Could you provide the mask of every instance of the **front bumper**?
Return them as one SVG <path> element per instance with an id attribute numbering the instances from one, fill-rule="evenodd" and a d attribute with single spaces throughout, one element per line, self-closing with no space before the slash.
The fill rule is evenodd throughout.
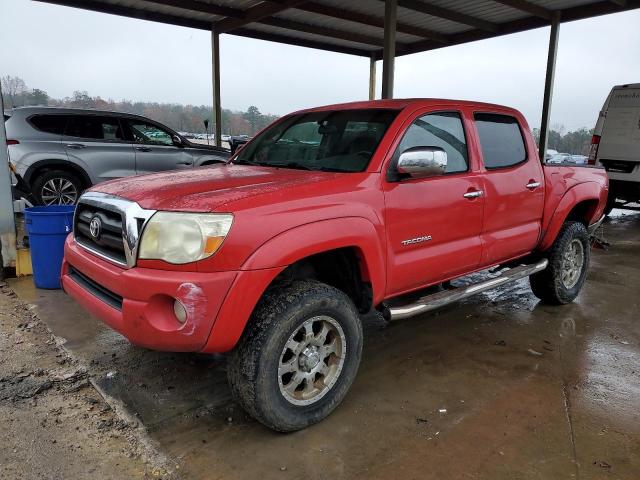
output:
<path id="1" fill-rule="evenodd" d="M 219 311 L 238 272 L 224 272 L 206 273 L 179 271 L 164 271 L 142 268 L 123 269 L 92 255 L 77 244 L 70 234 L 65 243 L 65 257 L 62 269 L 62 288 L 87 310 L 137 345 L 150 349 L 172 351 L 201 351 L 208 340 Z M 187 321 L 183 324 L 178 322 L 173 311 L 174 299 L 180 300 L 187 312 Z"/>

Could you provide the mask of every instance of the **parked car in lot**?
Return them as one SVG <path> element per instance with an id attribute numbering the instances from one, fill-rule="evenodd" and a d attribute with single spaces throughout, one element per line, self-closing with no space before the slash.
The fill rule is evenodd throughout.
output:
<path id="1" fill-rule="evenodd" d="M 607 98 L 599 115 L 594 131 L 589 158 L 590 164 L 603 166 L 609 175 L 610 181 L 610 193 L 606 211 L 607 215 L 617 205 L 632 202 L 640 202 L 640 83 L 615 86 Z"/>
<path id="2" fill-rule="evenodd" d="M 231 136 L 229 140 L 230 149 L 232 154 L 236 152 L 237 150 L 248 142 L 250 138 L 246 135 L 241 135 L 237 136 Z"/>
<path id="3" fill-rule="evenodd" d="M 547 164 L 551 164 L 571 163 L 571 155 L 567 153 L 556 153 L 547 159 Z"/>
<path id="4" fill-rule="evenodd" d="M 9 157 L 17 172 L 31 188 L 36 202 L 42 204 L 74 204 L 84 189 L 104 181 L 122 177 L 166 170 L 183 169 L 224 162 L 230 154 L 228 150 L 193 143 L 164 125 L 141 116 L 107 111 L 52 108 L 48 107 L 21 107 L 9 111 L 6 126 Z"/>
<path id="5" fill-rule="evenodd" d="M 66 240 L 62 279 L 63 289 L 87 309 L 138 346 L 168 351 L 229 352 L 228 377 L 234 396 L 254 418 L 277 431 L 299 430 L 326 417 L 344 398 L 359 369 L 363 340 L 360 316 L 376 308 L 388 319 L 406 318 L 529 275 L 533 294 L 552 305 L 573 302 L 585 282 L 590 256 L 590 233 L 602 220 L 608 185 L 604 169 L 541 164 L 529 127 L 520 112 L 503 106 L 461 101 L 416 99 L 372 101 L 322 107 L 290 114 L 271 125 L 237 152 L 226 166 L 190 172 L 163 173 L 102 183 L 84 194 L 77 205 L 73 234 Z M 425 289 L 480 270 L 499 266 L 503 269 L 489 278 L 432 293 Z"/>
<path id="6" fill-rule="evenodd" d="M 547 158 L 546 163 L 551 164 L 560 164 L 565 163 L 582 165 L 587 164 L 587 157 L 583 155 L 579 155 L 564 153 L 556 153 Z"/>
<path id="7" fill-rule="evenodd" d="M 546 152 L 545 156 L 545 160 L 549 160 L 553 156 L 558 154 L 557 150 L 553 149 L 547 149 Z"/>

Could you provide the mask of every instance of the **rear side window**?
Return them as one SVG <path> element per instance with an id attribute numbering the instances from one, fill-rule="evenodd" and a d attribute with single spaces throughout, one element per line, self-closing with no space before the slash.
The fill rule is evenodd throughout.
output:
<path id="1" fill-rule="evenodd" d="M 484 164 L 487 169 L 493 169 L 513 166 L 526 161 L 526 151 L 522 134 L 517 120 L 513 117 L 499 114 L 483 113 L 476 113 L 474 116 L 476 122 Z"/>
<path id="2" fill-rule="evenodd" d="M 122 129 L 118 118 L 112 117 L 93 115 L 75 115 L 70 117 L 68 125 L 65 134 L 65 136 L 91 139 L 112 141 L 119 140 L 124 140 Z"/>
<path id="3" fill-rule="evenodd" d="M 41 131 L 54 134 L 62 135 L 66 124 L 67 116 L 63 115 L 41 114 L 43 115 L 34 115 L 29 120 L 33 127 Z"/>

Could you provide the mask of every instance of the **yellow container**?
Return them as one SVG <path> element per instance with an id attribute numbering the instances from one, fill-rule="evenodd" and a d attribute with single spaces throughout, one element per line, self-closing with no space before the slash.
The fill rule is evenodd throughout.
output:
<path id="1" fill-rule="evenodd" d="M 29 249 L 18 249 L 16 259 L 16 275 L 21 276 L 32 275 L 33 271 L 32 270 L 31 258 Z"/>

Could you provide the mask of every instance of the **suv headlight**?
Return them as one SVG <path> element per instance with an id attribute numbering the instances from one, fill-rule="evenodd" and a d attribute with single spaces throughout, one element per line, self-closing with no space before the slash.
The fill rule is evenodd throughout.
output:
<path id="1" fill-rule="evenodd" d="M 233 221 L 233 214 L 210 214 L 171 212 L 160 211 L 154 214 L 148 222 L 143 231 L 139 251 L 139 259 L 158 259 L 174 264 L 182 264 L 194 262 L 211 256 L 219 249 L 230 229 Z"/>

